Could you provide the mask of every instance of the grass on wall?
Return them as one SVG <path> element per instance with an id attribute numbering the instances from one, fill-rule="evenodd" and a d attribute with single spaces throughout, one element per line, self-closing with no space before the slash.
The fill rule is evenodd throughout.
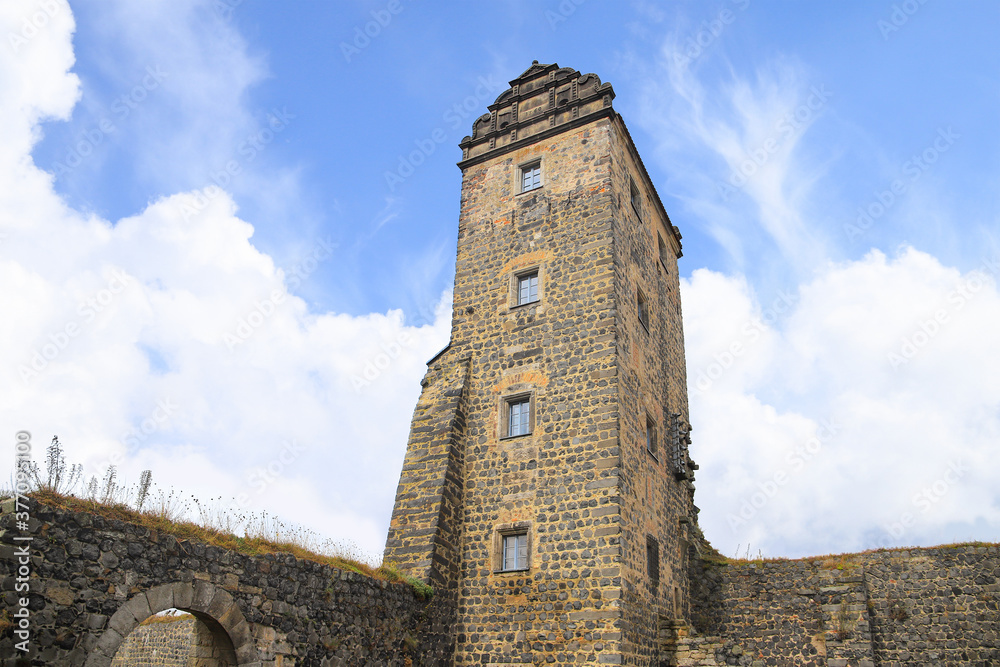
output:
<path id="1" fill-rule="evenodd" d="M 48 448 L 44 472 L 32 461 L 19 461 L 16 483 L 33 499 L 48 507 L 95 514 L 107 519 L 118 520 L 141 526 L 149 530 L 172 535 L 181 540 L 194 540 L 247 555 L 286 554 L 385 581 L 408 583 L 419 598 L 426 599 L 433 595 L 433 589 L 419 580 L 404 574 L 392 562 L 373 566 L 353 543 L 326 539 L 303 527 L 284 522 L 266 513 L 248 512 L 225 505 L 221 497 L 205 502 L 174 490 L 164 491 L 153 486 L 151 470 L 143 471 L 138 484 L 131 486 L 119 480 L 114 466 L 109 466 L 100 480 L 95 476 L 86 481 L 80 465 L 67 465 L 61 442 L 55 436 Z M 13 498 L 13 486 L 0 489 L 0 500 Z"/>

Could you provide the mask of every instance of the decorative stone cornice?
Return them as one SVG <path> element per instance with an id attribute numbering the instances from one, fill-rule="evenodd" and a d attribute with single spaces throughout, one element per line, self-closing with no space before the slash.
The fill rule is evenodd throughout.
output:
<path id="1" fill-rule="evenodd" d="M 494 103 L 488 106 L 489 112 L 473 121 L 472 135 L 464 137 L 460 143 L 463 153 L 459 166 L 465 167 L 601 117 L 614 115 L 612 104 L 615 94 L 610 83 L 604 83 L 593 73 L 581 75 L 579 71 L 569 68 L 561 68 L 556 64 L 543 64 L 533 61 L 532 65 L 519 76 L 510 82 L 510 88 L 499 95 Z"/>

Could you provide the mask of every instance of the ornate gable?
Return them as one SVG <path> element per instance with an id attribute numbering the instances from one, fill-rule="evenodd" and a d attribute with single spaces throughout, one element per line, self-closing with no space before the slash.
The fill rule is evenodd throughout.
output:
<path id="1" fill-rule="evenodd" d="M 473 121 L 472 135 L 464 138 L 459 144 L 464 152 L 460 166 L 465 166 L 583 123 L 589 122 L 602 115 L 613 115 L 612 102 L 615 94 L 610 83 L 602 83 L 594 73 L 582 75 L 572 68 L 561 68 L 556 64 L 541 64 L 535 61 L 519 76 L 509 82 L 511 87 L 499 95 L 494 103 L 488 106 L 489 112 Z"/>

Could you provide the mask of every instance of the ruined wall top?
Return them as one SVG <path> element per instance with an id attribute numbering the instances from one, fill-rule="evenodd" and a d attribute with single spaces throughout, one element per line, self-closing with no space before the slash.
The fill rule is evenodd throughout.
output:
<path id="1" fill-rule="evenodd" d="M 543 64 L 533 61 L 532 65 L 519 76 L 509 82 L 511 87 L 499 95 L 487 113 L 473 121 L 472 135 L 464 137 L 460 143 L 463 153 L 459 166 L 463 168 L 492 157 L 505 153 L 542 138 L 614 113 L 611 107 L 615 94 L 610 83 L 604 83 L 593 73 L 581 75 L 579 71 L 569 68 L 561 68 L 556 64 Z"/>

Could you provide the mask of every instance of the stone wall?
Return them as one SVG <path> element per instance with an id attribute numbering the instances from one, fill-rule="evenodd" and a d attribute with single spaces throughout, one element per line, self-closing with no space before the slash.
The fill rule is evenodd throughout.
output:
<path id="1" fill-rule="evenodd" d="M 155 616 L 143 622 L 128 635 L 119 647 L 112 660 L 111 667 L 226 667 L 237 664 L 231 641 L 212 629 L 207 623 L 190 614 L 174 616 Z"/>
<path id="2" fill-rule="evenodd" d="M 28 531 L 18 531 L 8 502 L 0 519 L 4 608 L 14 609 L 18 598 L 12 581 L 15 575 L 14 536 L 31 536 L 30 616 L 31 630 L 29 665 L 109 665 L 121 642 L 144 620 L 156 612 L 175 607 L 222 626 L 232 642 L 239 664 L 353 665 L 370 663 L 390 665 L 439 665 L 448 651 L 447 638 L 436 632 L 429 619 L 440 615 L 436 601 L 419 600 L 409 585 L 390 583 L 283 554 L 249 556 L 88 513 L 59 510 L 32 503 Z M 0 656 L 16 656 L 10 630 L 0 638 Z"/>
<path id="3" fill-rule="evenodd" d="M 193 615 L 186 615 L 152 622 L 145 621 L 131 633 L 120 646 L 112 661 L 112 667 L 186 667 L 192 652 L 196 620 Z"/>
<path id="4" fill-rule="evenodd" d="M 692 558 L 691 626 L 701 634 L 738 642 L 743 659 L 735 664 L 852 666 L 913 664 L 928 665 L 1000 665 L 1000 546 L 960 546 L 870 553 L 789 561 L 730 562 L 716 558 Z M 688 664 L 717 664 L 709 661 Z"/>
<path id="5" fill-rule="evenodd" d="M 624 640 L 622 651 L 625 664 L 656 665 L 660 649 L 658 642 L 660 624 L 684 615 L 688 591 L 686 571 L 687 529 L 693 515 L 693 487 L 686 452 L 680 453 L 686 477 L 675 477 L 671 428 L 688 422 L 688 411 L 678 271 L 679 244 L 622 121 L 617 117 L 608 122 L 610 178 L 616 224 L 614 244 L 618 366 L 618 396 L 621 450 L 620 506 L 624 518 L 621 522 Z M 651 575 L 647 542 L 655 543 L 658 576 Z M 655 431 L 655 452 L 648 449 L 646 429 L 650 419 Z M 641 293 L 645 300 L 649 321 L 639 322 L 638 299 Z M 661 255 L 659 247 L 661 240 L 665 246 Z"/>
<path id="6" fill-rule="evenodd" d="M 880 552 L 861 556 L 865 573 L 876 663 L 881 665 L 916 663 L 927 665 L 1000 665 L 1000 546 L 967 546 Z"/>
<path id="7" fill-rule="evenodd" d="M 607 186 L 609 136 L 607 121 L 598 121 L 464 169 L 451 356 L 470 355 L 462 527 L 457 664 L 553 662 L 595 664 L 616 657 L 621 636 L 618 489 L 618 427 L 614 317 L 611 195 Z M 502 571 L 498 555 L 503 531 L 520 525 L 529 535 L 528 570 Z M 531 394 L 534 425 L 530 434 L 507 438 L 502 428 L 506 397 Z M 511 284 L 518 272 L 535 268 L 540 272 L 540 301 L 512 308 Z M 544 186 L 535 191 L 518 193 L 519 165 L 541 159 Z"/>

